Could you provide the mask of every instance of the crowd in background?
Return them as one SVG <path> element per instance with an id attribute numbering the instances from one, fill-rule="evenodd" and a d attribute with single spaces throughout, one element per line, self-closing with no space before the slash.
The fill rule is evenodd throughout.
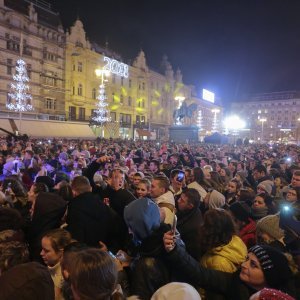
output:
<path id="1" fill-rule="evenodd" d="M 286 299 L 300 299 L 300 147 L 293 145 L 241 145 L 179 144 L 155 141 L 109 140 L 105 139 L 89 140 L 66 140 L 50 139 L 21 141 L 3 137 L 0 141 L 0 281 L 1 299 L 169 299 Z"/>

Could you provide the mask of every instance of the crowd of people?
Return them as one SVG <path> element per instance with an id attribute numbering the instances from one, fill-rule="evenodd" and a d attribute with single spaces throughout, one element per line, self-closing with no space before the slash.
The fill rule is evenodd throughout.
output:
<path id="1" fill-rule="evenodd" d="M 95 299 L 213 299 L 300 299 L 300 147 L 292 145 L 215 145 L 198 143 L 178 144 L 168 142 L 101 139 L 85 140 L 32 139 L 27 141 L 10 139 L 3 137 L 0 141 L 0 299 L 90 300 Z"/>

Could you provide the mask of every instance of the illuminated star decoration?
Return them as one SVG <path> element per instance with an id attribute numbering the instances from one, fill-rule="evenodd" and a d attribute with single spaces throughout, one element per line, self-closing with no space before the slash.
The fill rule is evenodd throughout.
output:
<path id="1" fill-rule="evenodd" d="M 109 105 L 108 104 L 105 100 L 107 99 L 105 92 L 105 85 L 103 84 L 102 83 L 99 87 L 99 94 L 97 97 L 98 102 L 97 102 L 96 106 L 97 108 L 94 113 L 95 113 L 95 115 L 92 119 L 96 122 L 101 124 L 107 122 L 111 120 L 109 113 L 109 110 L 105 108 Z"/>
<path id="2" fill-rule="evenodd" d="M 6 106 L 9 110 L 13 110 L 17 112 L 23 112 L 33 110 L 33 106 L 30 104 L 32 99 L 32 95 L 28 93 L 29 89 L 29 85 L 25 83 L 29 82 L 29 78 L 27 74 L 26 64 L 24 60 L 20 59 L 17 62 L 16 69 L 16 73 L 13 77 L 14 83 L 11 83 L 11 88 L 12 92 L 8 94 L 8 95 L 12 101 L 8 102 Z"/>

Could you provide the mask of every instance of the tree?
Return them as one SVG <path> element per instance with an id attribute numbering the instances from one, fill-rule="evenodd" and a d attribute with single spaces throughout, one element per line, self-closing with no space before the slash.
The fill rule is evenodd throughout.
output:
<path id="1" fill-rule="evenodd" d="M 106 101 L 107 98 L 105 92 L 105 85 L 102 83 L 99 87 L 99 94 L 97 97 L 98 103 L 97 101 L 96 107 L 98 108 L 94 111 L 94 115 L 92 118 L 93 121 L 101 126 L 105 123 L 109 121 L 110 121 L 110 116 L 109 111 L 106 107 L 108 106 L 108 103 Z"/>
<path id="2" fill-rule="evenodd" d="M 15 82 L 11 83 L 11 88 L 12 92 L 8 94 L 9 98 L 10 98 L 9 101 L 6 106 L 9 110 L 13 110 L 21 113 L 27 111 L 33 110 L 33 107 L 31 103 L 32 97 L 30 93 L 28 93 L 29 91 L 29 86 L 27 83 L 29 82 L 29 78 L 27 74 L 26 64 L 24 60 L 18 58 L 16 68 L 16 74 L 12 76 L 14 81 Z"/>

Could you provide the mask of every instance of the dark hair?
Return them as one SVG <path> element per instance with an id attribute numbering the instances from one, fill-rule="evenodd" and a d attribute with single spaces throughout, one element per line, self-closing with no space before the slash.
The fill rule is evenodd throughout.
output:
<path id="1" fill-rule="evenodd" d="M 241 188 L 239 192 L 240 193 L 239 200 L 240 201 L 246 202 L 248 204 L 253 203 L 253 201 L 255 197 L 255 192 L 252 190 L 245 188 Z"/>
<path id="2" fill-rule="evenodd" d="M 199 193 L 196 189 L 192 188 L 187 188 L 189 189 L 185 189 L 182 193 L 183 194 L 187 197 L 189 203 L 193 205 L 193 206 L 198 208 L 200 204 L 200 200 L 201 198 Z"/>
<path id="3" fill-rule="evenodd" d="M 150 162 L 150 163 L 154 163 L 157 167 L 158 171 L 159 170 L 160 164 L 158 160 L 154 159 L 153 158 Z"/>
<path id="4" fill-rule="evenodd" d="M 27 196 L 27 192 L 22 183 L 17 179 L 13 177 L 8 177 L 6 178 L 5 178 L 2 184 L 2 190 L 5 191 L 8 187 L 9 183 L 11 188 L 11 189 L 15 196 L 18 197 L 25 197 Z"/>
<path id="5" fill-rule="evenodd" d="M 14 230 L 20 230 L 24 224 L 24 220 L 21 214 L 18 210 L 12 208 L 4 207 L 0 207 L 0 231 L 9 230 L 7 229 Z"/>
<path id="6" fill-rule="evenodd" d="M 242 184 L 239 180 L 235 179 L 233 179 L 229 181 L 229 183 L 232 182 L 236 184 L 236 191 L 239 191 L 241 189 L 242 185 Z"/>
<path id="7" fill-rule="evenodd" d="M 64 200 L 68 202 L 72 200 L 73 199 L 73 195 L 71 185 L 65 181 L 62 181 L 66 183 L 65 184 L 61 185 L 59 189 L 58 190 L 58 195 L 60 195 Z"/>
<path id="8" fill-rule="evenodd" d="M 70 266 L 70 281 L 74 291 L 78 295 L 81 300 L 105 300 L 110 298 L 117 284 L 117 274 L 118 276 L 117 268 L 115 263 L 108 253 L 97 249 L 88 249 L 76 253 Z"/>
<path id="9" fill-rule="evenodd" d="M 253 170 L 253 172 L 256 171 L 260 173 L 264 172 L 267 176 L 267 171 L 266 167 L 260 164 L 260 165 L 255 166 Z"/>
<path id="10" fill-rule="evenodd" d="M 219 246 L 225 245 L 229 243 L 234 235 L 236 234 L 236 230 L 233 219 L 229 213 L 223 209 L 211 209 L 206 212 L 204 216 L 204 221 L 201 227 L 201 237 L 202 235 L 201 243 L 203 251 L 205 252 Z"/>
<path id="11" fill-rule="evenodd" d="M 33 184 L 33 190 L 34 194 L 39 194 L 41 192 L 49 192 L 49 190 L 48 186 L 44 183 L 40 182 L 37 182 Z"/>

